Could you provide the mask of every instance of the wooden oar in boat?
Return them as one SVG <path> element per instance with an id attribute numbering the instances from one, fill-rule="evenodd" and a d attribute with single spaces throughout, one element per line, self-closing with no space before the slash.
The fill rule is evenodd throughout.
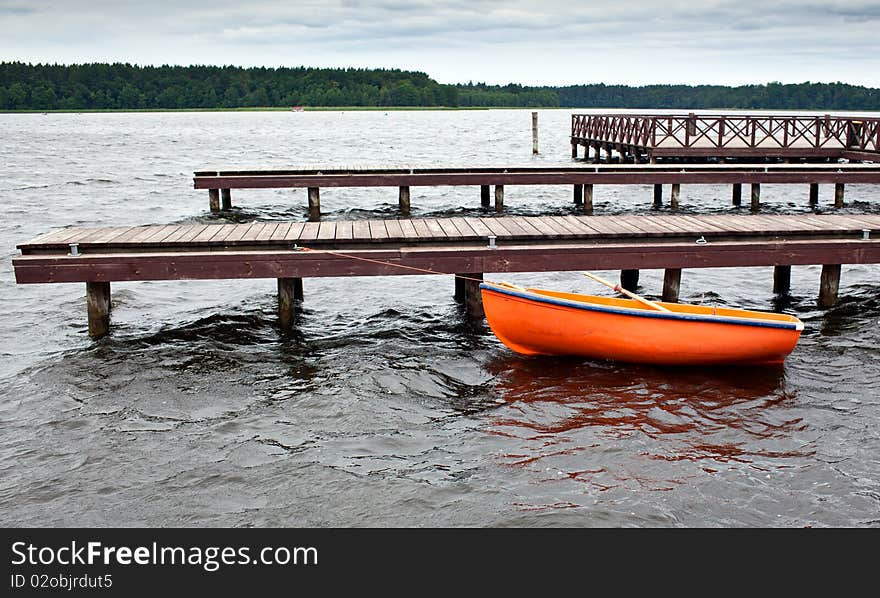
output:
<path id="1" fill-rule="evenodd" d="M 583 272 L 583 275 L 591 279 L 612 289 L 646 305 L 657 311 L 670 312 L 670 310 L 657 303 L 640 296 L 625 289 L 618 285 L 613 284 L 589 272 Z"/>

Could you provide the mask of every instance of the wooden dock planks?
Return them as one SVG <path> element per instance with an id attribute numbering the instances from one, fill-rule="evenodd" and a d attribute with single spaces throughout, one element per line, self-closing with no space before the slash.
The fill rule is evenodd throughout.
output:
<path id="1" fill-rule="evenodd" d="M 104 253 L 170 250 L 193 251 L 205 248 L 220 249 L 227 247 L 260 249 L 289 245 L 292 241 L 302 246 L 325 247 L 343 247 L 364 244 L 383 246 L 411 245 L 486 244 L 489 236 L 495 236 L 499 242 L 536 243 L 558 243 L 580 241 L 607 243 L 619 241 L 635 242 L 653 239 L 679 239 L 782 238 L 796 240 L 825 239 L 832 237 L 861 238 L 864 229 L 880 237 L 880 216 L 876 215 L 715 215 L 600 216 L 546 216 L 534 217 L 514 216 L 471 218 L 462 217 L 446 218 L 303 222 L 256 222 L 236 224 L 186 225 L 92 228 L 73 228 L 50 232 L 18 246 L 22 253 L 68 253 L 70 243 L 79 243 L 80 251 Z"/>

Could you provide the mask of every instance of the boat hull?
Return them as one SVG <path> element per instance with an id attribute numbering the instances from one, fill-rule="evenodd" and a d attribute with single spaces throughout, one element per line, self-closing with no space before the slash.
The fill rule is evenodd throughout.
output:
<path id="1" fill-rule="evenodd" d="M 531 355 L 571 355 L 625 362 L 667 365 L 779 364 L 794 349 L 804 325 L 798 319 L 790 315 L 681 304 L 660 303 L 671 312 L 661 312 L 646 308 L 636 301 L 522 288 L 504 284 L 485 283 L 481 285 L 483 305 L 489 326 L 500 341 L 515 352 Z"/>

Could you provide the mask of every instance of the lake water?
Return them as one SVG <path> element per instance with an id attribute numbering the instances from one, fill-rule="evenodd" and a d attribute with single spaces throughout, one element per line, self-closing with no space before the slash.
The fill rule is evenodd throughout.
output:
<path id="1" fill-rule="evenodd" d="M 193 170 L 317 166 L 570 165 L 569 110 L 540 110 L 540 155 L 531 157 L 530 110 L 489 111 L 180 113 L 0 115 L 0 193 L 5 213 L 0 225 L 0 344 L 0 525 L 20 526 L 878 526 L 880 520 L 880 267 L 843 266 L 840 303 L 832 309 L 816 308 L 820 267 L 793 267 L 791 298 L 774 299 L 770 268 L 685 270 L 681 300 L 794 313 L 807 327 L 785 366 L 769 368 L 669 369 L 566 359 L 521 357 L 502 346 L 487 329 L 470 326 L 454 300 L 451 276 L 306 279 L 304 312 L 294 335 L 283 335 L 276 326 L 275 280 L 113 283 L 112 335 L 96 342 L 87 337 L 84 285 L 15 285 L 11 264 L 16 245 L 57 226 L 306 219 L 305 190 L 234 190 L 235 212 L 224 217 L 209 214 L 207 192 L 192 190 Z M 395 217 L 396 189 L 327 189 L 321 193 L 325 219 Z M 412 188 L 413 216 L 480 215 L 478 188 Z M 505 202 L 510 214 L 572 214 L 570 187 L 507 187 Z M 650 213 L 651 187 L 596 187 L 595 213 Z M 729 186 L 695 186 L 682 188 L 683 213 L 732 212 Z M 607 293 L 575 272 L 505 275 L 512 282 L 580 292 Z M 806 186 L 762 186 L 765 213 L 809 212 Z M 880 213 L 877 187 L 851 185 L 843 211 Z M 641 292 L 657 298 L 662 286 L 662 271 L 642 271 Z M 822 186 L 819 211 L 833 212 L 833 186 Z"/>

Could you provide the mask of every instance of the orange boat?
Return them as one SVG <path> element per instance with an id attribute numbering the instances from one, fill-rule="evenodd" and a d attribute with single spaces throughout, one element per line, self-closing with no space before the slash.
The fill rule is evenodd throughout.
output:
<path id="1" fill-rule="evenodd" d="M 687 304 L 667 303 L 586 295 L 520 287 L 506 283 L 484 283 L 480 285 L 485 315 L 492 331 L 507 347 L 519 353 L 531 355 L 571 355 L 627 362 L 666 365 L 780 364 L 794 348 L 804 327 L 799 319 L 791 315 Z"/>

